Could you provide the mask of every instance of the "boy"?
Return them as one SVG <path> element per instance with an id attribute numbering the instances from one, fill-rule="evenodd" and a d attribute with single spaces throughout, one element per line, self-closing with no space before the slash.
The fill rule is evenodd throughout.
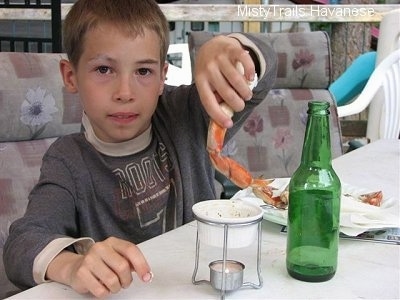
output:
<path id="1" fill-rule="evenodd" d="M 276 61 L 269 46 L 250 36 L 218 37 L 205 44 L 199 52 L 195 72 L 196 84 L 176 88 L 163 85 L 168 67 L 165 62 L 169 36 L 168 23 L 156 3 L 151 0 L 79 0 L 74 4 L 65 21 L 64 44 L 69 60 L 60 61 L 60 69 L 66 87 L 69 91 L 79 93 L 84 110 L 83 123 L 86 132 L 63 137 L 56 141 L 44 156 L 39 182 L 29 195 L 29 203 L 25 216 L 13 223 L 4 251 L 4 259 L 8 277 L 22 289 L 51 279 L 69 285 L 79 293 L 90 292 L 98 298 L 128 287 L 132 281 L 132 270 L 144 281 L 151 281 L 152 274 L 144 256 L 135 244 L 165 232 L 192 220 L 191 206 L 198 201 L 216 198 L 213 182 L 214 174 L 206 149 L 207 128 L 210 118 L 226 127 L 230 127 L 228 138 L 239 128 L 254 106 L 264 99 L 274 80 Z M 248 88 L 246 79 L 252 80 L 256 66 L 261 79 L 253 94 Z M 221 110 L 219 104 L 222 100 L 237 112 L 231 121 Z M 244 66 L 246 77 L 242 76 L 234 67 L 238 61 Z"/>

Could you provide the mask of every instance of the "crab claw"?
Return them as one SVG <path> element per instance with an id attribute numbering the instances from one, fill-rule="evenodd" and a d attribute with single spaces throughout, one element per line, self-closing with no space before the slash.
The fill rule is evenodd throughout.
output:
<path id="1" fill-rule="evenodd" d="M 377 206 L 379 207 L 381 204 L 383 196 L 382 191 L 376 191 L 378 192 L 373 192 L 365 194 L 360 195 L 359 198 L 362 202 L 368 204 L 372 205 Z"/>
<path id="2" fill-rule="evenodd" d="M 287 197 L 277 196 L 273 196 L 271 187 L 266 187 L 254 186 L 253 188 L 253 192 L 257 197 L 261 199 L 267 204 L 277 208 L 284 209 L 288 206 L 288 199 Z"/>

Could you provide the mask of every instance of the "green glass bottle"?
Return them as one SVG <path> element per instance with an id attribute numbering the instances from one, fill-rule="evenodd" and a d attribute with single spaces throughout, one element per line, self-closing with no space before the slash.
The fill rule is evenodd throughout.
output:
<path id="1" fill-rule="evenodd" d="M 329 103 L 321 101 L 311 101 L 308 105 L 308 117 L 300 165 L 291 178 L 289 185 L 288 229 L 287 242 L 286 264 L 288 272 L 292 277 L 303 281 L 314 282 L 327 281 L 333 277 L 337 268 L 341 187 L 340 181 L 332 167 L 329 120 Z"/>

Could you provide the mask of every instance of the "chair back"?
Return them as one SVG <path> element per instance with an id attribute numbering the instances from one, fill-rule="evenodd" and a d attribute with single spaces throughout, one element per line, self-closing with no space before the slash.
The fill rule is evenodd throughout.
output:
<path id="1" fill-rule="evenodd" d="M 368 122 L 367 131 L 367 137 L 373 140 L 384 138 L 399 138 L 400 130 L 400 88 L 399 84 L 400 80 L 400 48 L 399 50 L 394 51 L 380 63 L 374 71 L 362 92 L 357 99 L 350 103 L 350 104 L 338 107 L 338 113 L 339 117 L 342 117 L 359 113 L 367 108 L 375 95 L 380 91 L 382 91 L 384 100 L 381 113 L 379 117 L 379 126 L 372 126 L 370 122 Z"/>

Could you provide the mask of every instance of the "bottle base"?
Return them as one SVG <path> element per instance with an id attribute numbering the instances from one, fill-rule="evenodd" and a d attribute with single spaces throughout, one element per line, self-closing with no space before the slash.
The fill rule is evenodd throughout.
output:
<path id="1" fill-rule="evenodd" d="M 322 282 L 327 281 L 333 278 L 335 274 L 335 271 L 323 274 L 311 274 L 314 272 L 310 272 L 310 274 L 304 274 L 297 272 L 293 270 L 287 269 L 289 275 L 294 278 L 301 281 L 310 282 Z M 302 267 L 303 269 L 305 268 L 303 267 Z"/>

